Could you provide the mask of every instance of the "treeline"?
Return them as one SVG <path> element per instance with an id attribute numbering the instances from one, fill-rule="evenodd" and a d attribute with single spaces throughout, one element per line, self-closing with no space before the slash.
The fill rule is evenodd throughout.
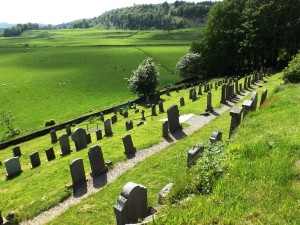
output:
<path id="1" fill-rule="evenodd" d="M 38 30 L 40 29 L 38 24 L 36 23 L 29 23 L 25 24 L 17 24 L 17 25 L 10 28 L 8 28 L 4 29 L 4 34 L 3 32 L 4 37 L 8 37 L 19 36 L 23 33 L 22 32 L 29 30 Z"/>
<path id="2" fill-rule="evenodd" d="M 161 4 L 149 4 L 137 5 L 130 7 L 115 9 L 104 13 L 98 17 L 87 20 L 86 19 L 77 21 L 72 24 L 70 28 L 79 28 L 98 27 L 124 29 L 130 29 L 135 30 L 140 29 L 144 30 L 149 29 L 160 29 L 169 30 L 190 27 L 200 22 L 204 23 L 209 11 L 215 3 L 211 1 L 197 3 L 193 3 L 181 1 L 177 1 L 171 4 L 165 2 Z"/>
<path id="3" fill-rule="evenodd" d="M 264 1 L 260 0 L 224 0 L 215 5 L 210 12 L 206 27 L 201 40 L 193 44 L 190 51 L 201 54 L 202 70 L 209 74 L 218 74 L 222 75 L 231 74 L 243 74 L 258 70 L 262 67 L 276 67 L 281 70 L 300 48 L 300 0 L 287 0 L 283 1 L 273 0 Z"/>

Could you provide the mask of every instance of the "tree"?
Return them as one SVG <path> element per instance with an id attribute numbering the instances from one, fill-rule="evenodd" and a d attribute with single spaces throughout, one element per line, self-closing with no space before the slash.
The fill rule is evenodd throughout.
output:
<path id="1" fill-rule="evenodd" d="M 294 58 L 293 56 L 293 60 L 289 62 L 288 67 L 287 67 L 284 69 L 283 78 L 285 82 L 296 83 L 300 83 L 300 51 Z"/>
<path id="2" fill-rule="evenodd" d="M 21 132 L 19 130 L 15 128 L 13 124 L 14 120 L 14 118 L 11 112 L 2 110 L 0 113 L 0 123 L 7 128 L 7 132 L 9 137 L 12 137 L 17 135 Z"/>
<path id="3" fill-rule="evenodd" d="M 129 79 L 128 78 L 127 84 L 131 92 L 132 92 L 141 96 L 144 95 L 150 95 L 154 93 L 159 83 L 159 79 L 158 78 L 159 74 L 159 70 L 157 66 L 155 65 L 154 60 L 153 58 L 148 57 L 139 65 L 137 69 L 133 71 L 133 73 Z"/>
<path id="4" fill-rule="evenodd" d="M 188 53 L 180 59 L 176 66 L 176 68 L 177 74 L 183 78 L 192 78 L 196 77 L 203 78 L 205 77 L 206 73 L 202 68 L 203 68 L 203 60 L 202 56 L 198 53 L 192 53 L 190 52 Z"/>

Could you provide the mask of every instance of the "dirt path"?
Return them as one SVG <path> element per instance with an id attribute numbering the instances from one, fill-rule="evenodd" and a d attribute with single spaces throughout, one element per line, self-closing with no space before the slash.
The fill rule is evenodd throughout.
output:
<path id="1" fill-rule="evenodd" d="M 70 207 L 78 203 L 83 199 L 90 195 L 95 193 L 102 189 L 102 187 L 116 180 L 117 178 L 128 170 L 144 160 L 149 157 L 171 145 L 181 139 L 193 133 L 201 128 L 220 115 L 224 113 L 234 105 L 233 101 L 228 103 L 228 104 L 219 109 L 217 109 L 212 113 L 207 116 L 199 116 L 195 115 L 185 122 L 190 125 L 181 131 L 175 133 L 168 138 L 158 144 L 146 149 L 140 150 L 136 153 L 135 157 L 124 162 L 117 163 L 114 168 L 106 174 L 95 179 L 89 179 L 86 186 L 76 191 L 73 196 L 71 196 L 67 199 L 58 205 L 53 207 L 48 210 L 43 212 L 33 219 L 21 223 L 19 223 L 23 225 L 34 224 L 42 224 L 46 223 L 50 221 L 65 211 Z M 237 101 L 238 101 L 244 98 L 248 95 L 248 91 L 242 95 L 239 95 Z"/>

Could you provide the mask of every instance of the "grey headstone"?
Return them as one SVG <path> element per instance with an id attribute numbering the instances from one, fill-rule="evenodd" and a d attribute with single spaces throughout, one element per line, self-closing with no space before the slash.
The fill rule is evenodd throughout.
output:
<path id="1" fill-rule="evenodd" d="M 253 103 L 251 100 L 245 100 L 242 105 L 244 113 L 244 117 L 245 116 L 247 115 L 249 111 L 252 111 L 252 107 Z"/>
<path id="2" fill-rule="evenodd" d="M 245 75 L 244 82 L 244 89 L 247 89 L 248 79 L 247 75 L 246 77 Z"/>
<path id="3" fill-rule="evenodd" d="M 243 89 L 243 84 L 241 83 L 239 83 L 239 91 L 241 92 Z"/>
<path id="4" fill-rule="evenodd" d="M 74 141 L 75 145 L 77 151 L 81 150 L 85 148 L 87 148 L 87 140 L 86 136 L 87 134 L 85 129 L 81 128 L 76 128 L 73 134 L 72 135 L 72 140 Z"/>
<path id="5" fill-rule="evenodd" d="M 145 218 L 147 214 L 147 188 L 141 185 L 133 183 L 134 182 L 128 182 L 123 188 L 114 207 L 114 212 L 116 216 L 117 225 L 123 225 L 127 224 L 136 223 L 141 219 Z"/>
<path id="6" fill-rule="evenodd" d="M 136 149 L 133 144 L 132 140 L 131 135 L 127 135 L 122 138 L 122 139 L 125 151 L 125 153 L 124 151 L 125 155 L 130 156 L 135 154 L 136 153 Z"/>
<path id="7" fill-rule="evenodd" d="M 199 88 L 198 95 L 202 95 L 202 84 L 199 84 Z"/>
<path id="8" fill-rule="evenodd" d="M 164 112 L 163 102 L 161 101 L 159 101 L 159 112 L 162 113 Z"/>
<path id="9" fill-rule="evenodd" d="M 212 95 L 210 91 L 209 91 L 207 95 L 207 105 L 206 112 L 212 112 L 213 111 L 212 102 Z"/>
<path id="10" fill-rule="evenodd" d="M 197 100 L 196 91 L 194 88 L 191 94 L 191 97 L 192 101 L 196 101 Z"/>
<path id="11" fill-rule="evenodd" d="M 182 126 L 180 125 L 179 118 L 179 113 L 178 106 L 176 105 L 172 105 L 167 111 L 168 118 L 169 130 L 172 133 L 182 129 Z"/>
<path id="12" fill-rule="evenodd" d="M 5 163 L 6 171 L 7 171 L 6 176 L 7 178 L 11 178 L 20 174 L 21 173 L 22 173 L 21 165 L 20 164 L 19 157 L 15 157 L 5 160 L 4 165 Z"/>
<path id="13" fill-rule="evenodd" d="M 239 79 L 235 78 L 235 93 L 239 93 L 239 85 L 238 80 Z"/>
<path id="14" fill-rule="evenodd" d="M 202 143 L 195 146 L 190 149 L 189 149 L 188 153 L 187 162 L 187 167 L 190 167 L 195 164 L 195 162 L 200 156 L 200 152 L 201 154 L 204 150 L 204 146 Z"/>
<path id="15" fill-rule="evenodd" d="M 102 135 L 102 130 L 100 129 L 101 130 L 97 130 L 96 133 L 96 138 L 97 140 L 101 140 L 103 138 Z"/>
<path id="16" fill-rule="evenodd" d="M 68 136 L 67 134 L 64 134 L 59 137 L 59 141 L 61 149 L 61 154 L 62 156 L 67 155 L 71 153 L 71 150 L 69 141 Z"/>
<path id="17" fill-rule="evenodd" d="M 152 116 L 156 116 L 157 115 L 156 110 L 156 105 L 154 104 L 152 104 L 151 109 L 151 114 Z"/>
<path id="18" fill-rule="evenodd" d="M 167 184 L 159 193 L 158 202 L 158 204 L 164 204 L 164 199 L 167 197 L 171 190 L 173 186 L 173 183 L 171 183 Z"/>
<path id="19" fill-rule="evenodd" d="M 104 115 L 101 111 L 99 114 L 99 116 L 101 121 L 104 121 Z"/>
<path id="20" fill-rule="evenodd" d="M 50 133 L 51 139 L 51 143 L 56 143 L 58 140 L 57 135 L 55 130 L 51 130 Z"/>
<path id="21" fill-rule="evenodd" d="M 255 111 L 256 111 L 258 100 L 258 95 L 255 91 L 254 93 L 253 91 L 251 99 L 252 103 L 252 110 Z"/>
<path id="22" fill-rule="evenodd" d="M 88 154 L 89 159 L 91 168 L 91 175 L 92 177 L 96 177 L 102 174 L 103 173 L 108 171 L 108 169 L 105 163 L 102 152 L 101 147 L 97 145 L 94 145 L 89 149 Z"/>
<path id="23" fill-rule="evenodd" d="M 86 140 L 87 144 L 90 144 L 92 142 L 91 138 L 91 134 L 89 133 L 87 133 L 86 136 Z"/>
<path id="24" fill-rule="evenodd" d="M 168 128 L 169 124 L 168 126 L 168 121 L 163 121 L 162 126 L 162 137 L 166 138 L 166 137 L 170 136 L 168 134 Z"/>
<path id="25" fill-rule="evenodd" d="M 20 157 L 22 154 L 19 146 L 15 146 L 13 149 L 13 156 L 16 157 Z"/>
<path id="26" fill-rule="evenodd" d="M 71 175 L 73 187 L 75 187 L 81 184 L 86 183 L 86 179 L 85 172 L 84 168 L 83 161 L 82 159 L 76 159 L 72 161 L 69 166 L 70 168 Z"/>
<path id="27" fill-rule="evenodd" d="M 221 99 L 220 103 L 225 104 L 227 103 L 226 98 L 226 84 L 223 84 L 222 86 L 221 95 Z"/>
<path id="28" fill-rule="evenodd" d="M 70 135 L 72 134 L 71 130 L 71 126 L 70 125 L 66 125 L 66 127 L 65 127 L 67 135 L 71 136 Z"/>
<path id="29" fill-rule="evenodd" d="M 125 124 L 126 128 L 127 131 L 133 129 L 133 123 L 130 119 L 128 122 L 127 120 Z"/>
<path id="30" fill-rule="evenodd" d="M 104 128 L 105 136 L 111 136 L 113 134 L 112 130 L 111 123 L 110 119 L 106 119 L 104 122 Z"/>
<path id="31" fill-rule="evenodd" d="M 243 111 L 243 107 L 236 106 L 232 107 L 232 108 L 230 112 L 231 118 L 232 116 L 231 121 L 230 129 L 229 136 L 230 138 L 231 136 L 238 126 L 240 125 L 242 117 Z"/>
<path id="32" fill-rule="evenodd" d="M 267 97 L 267 89 L 264 89 L 261 96 L 260 106 L 264 103 Z"/>
<path id="33" fill-rule="evenodd" d="M 30 155 L 30 159 L 32 167 L 33 168 L 38 167 L 41 163 L 39 155 L 39 154 L 37 151 L 35 152 Z"/>
<path id="34" fill-rule="evenodd" d="M 212 144 L 222 140 L 222 132 L 218 131 L 214 131 L 212 134 L 211 138 L 210 136 L 210 141 Z"/>
<path id="35" fill-rule="evenodd" d="M 183 97 L 181 97 L 180 100 L 180 106 L 185 106 L 185 101 Z"/>
<path id="36" fill-rule="evenodd" d="M 226 100 L 230 101 L 231 99 L 231 91 L 230 84 L 226 84 Z"/>
<path id="37" fill-rule="evenodd" d="M 117 115 L 113 115 L 111 118 L 111 123 L 114 124 L 117 122 Z"/>
<path id="38" fill-rule="evenodd" d="M 48 161 L 54 160 L 56 158 L 55 155 L 53 147 L 49 148 L 50 149 L 45 150 L 46 156 Z"/>

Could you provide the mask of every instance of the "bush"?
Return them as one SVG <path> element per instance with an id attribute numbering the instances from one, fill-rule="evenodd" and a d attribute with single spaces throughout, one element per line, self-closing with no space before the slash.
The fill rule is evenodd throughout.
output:
<path id="1" fill-rule="evenodd" d="M 47 127 L 55 125 L 56 123 L 54 119 L 51 119 L 45 122 L 45 127 Z"/>
<path id="2" fill-rule="evenodd" d="M 287 66 L 284 70 L 283 80 L 286 82 L 293 83 L 299 83 L 300 81 L 300 53 L 299 53 L 289 62 L 288 67 Z"/>
<path id="3" fill-rule="evenodd" d="M 3 110 L 0 113 L 0 123 L 7 128 L 7 131 L 8 137 L 13 137 L 19 134 L 20 132 L 20 130 L 15 128 L 13 124 L 15 119 L 12 114 L 11 112 L 7 112 Z"/>

